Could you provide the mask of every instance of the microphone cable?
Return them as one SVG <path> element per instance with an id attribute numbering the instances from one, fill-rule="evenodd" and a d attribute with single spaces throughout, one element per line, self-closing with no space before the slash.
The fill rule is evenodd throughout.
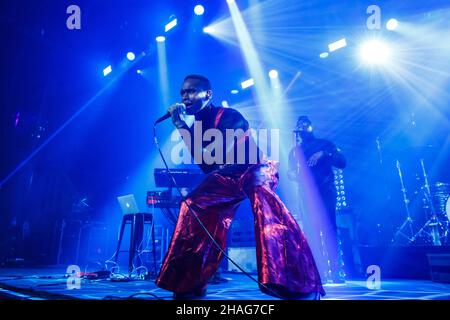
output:
<path id="1" fill-rule="evenodd" d="M 247 272 L 228 255 L 217 242 L 200 219 L 196 213 L 192 210 L 190 206 L 187 202 L 182 194 L 181 190 L 177 183 L 175 178 L 168 165 L 163 154 L 158 141 L 156 133 L 156 126 L 160 122 L 156 121 L 153 126 L 154 141 L 157 148 L 161 157 L 165 167 L 171 179 L 181 198 L 181 202 L 184 202 L 188 208 L 189 212 L 191 213 L 217 249 L 222 253 L 225 258 L 233 264 L 236 268 L 253 281 L 263 288 L 269 292 L 274 296 L 284 300 L 286 298 L 277 293 L 270 288 L 260 282 L 255 278 Z"/>

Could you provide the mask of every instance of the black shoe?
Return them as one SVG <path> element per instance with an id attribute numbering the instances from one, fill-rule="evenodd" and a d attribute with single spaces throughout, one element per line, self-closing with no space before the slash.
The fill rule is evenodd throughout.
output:
<path id="1" fill-rule="evenodd" d="M 195 290 L 190 292 L 182 293 L 174 293 L 173 295 L 173 299 L 176 300 L 192 300 L 201 299 L 205 297 L 207 293 L 207 291 L 205 287 L 204 289 L 200 290 Z"/>

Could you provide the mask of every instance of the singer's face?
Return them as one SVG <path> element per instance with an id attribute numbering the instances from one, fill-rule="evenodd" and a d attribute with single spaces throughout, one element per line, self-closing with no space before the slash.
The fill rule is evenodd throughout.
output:
<path id="1" fill-rule="evenodd" d="M 297 121 L 296 131 L 300 132 L 302 134 L 307 133 L 311 133 L 313 130 L 311 123 L 306 121 L 299 121 L 298 123 Z"/>
<path id="2" fill-rule="evenodd" d="M 186 106 L 186 114 L 192 115 L 196 113 L 201 109 L 208 103 L 209 99 L 207 92 L 207 90 L 203 89 L 200 81 L 196 79 L 187 79 L 183 84 L 182 88 L 180 92 L 182 101 Z"/>

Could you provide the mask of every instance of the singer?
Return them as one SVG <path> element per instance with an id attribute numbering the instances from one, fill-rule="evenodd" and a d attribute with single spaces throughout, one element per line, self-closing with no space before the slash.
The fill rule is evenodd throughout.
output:
<path id="1" fill-rule="evenodd" d="M 174 292 L 174 299 L 196 299 L 206 295 L 206 286 L 209 279 L 216 271 L 222 258 L 222 254 L 201 227 L 190 209 L 196 214 L 221 248 L 225 248 L 228 231 L 237 208 L 242 201 L 249 197 L 254 217 L 258 278 L 261 284 L 260 289 L 265 293 L 289 299 L 318 299 L 325 294 L 317 268 L 309 246 L 297 223 L 274 191 L 278 184 L 277 163 L 266 159 L 260 152 L 256 164 L 249 161 L 239 162 L 228 161 L 224 164 L 216 163 L 211 164 L 197 163 L 202 170 L 208 174 L 203 182 L 189 194 L 181 206 L 178 219 L 170 245 L 156 282 L 159 287 Z M 236 109 L 217 107 L 210 102 L 213 94 L 209 79 L 199 75 L 188 75 L 184 80 L 181 91 L 182 102 L 172 105 L 168 111 L 175 126 L 179 129 L 190 130 L 193 135 L 194 126 L 189 126 L 187 119 L 189 115 L 194 116 L 196 121 L 201 121 L 203 131 L 213 128 L 221 130 L 225 134 L 226 129 L 241 129 L 246 131 L 250 128 L 247 121 Z M 238 148 L 238 143 L 253 144 L 251 136 L 246 135 L 244 139 L 231 141 L 232 145 L 224 145 L 224 155 L 229 150 Z M 190 146 L 191 156 L 195 153 L 194 147 Z"/>

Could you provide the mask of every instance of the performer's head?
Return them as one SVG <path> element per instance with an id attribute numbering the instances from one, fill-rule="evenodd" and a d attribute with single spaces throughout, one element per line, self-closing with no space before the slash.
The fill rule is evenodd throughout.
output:
<path id="1" fill-rule="evenodd" d="M 306 116 L 303 115 L 298 118 L 295 130 L 294 131 L 296 137 L 301 138 L 301 140 L 307 139 L 313 136 L 313 128 L 310 119 Z M 297 138 L 297 142 L 302 142 L 300 141 L 299 141 Z"/>
<path id="2" fill-rule="evenodd" d="M 186 113 L 192 115 L 196 113 L 200 110 L 206 106 L 211 102 L 212 94 L 211 86 L 210 81 L 205 77 L 200 75 L 196 75 L 192 74 L 185 77 L 180 93 L 181 95 L 182 101 L 186 106 Z"/>

